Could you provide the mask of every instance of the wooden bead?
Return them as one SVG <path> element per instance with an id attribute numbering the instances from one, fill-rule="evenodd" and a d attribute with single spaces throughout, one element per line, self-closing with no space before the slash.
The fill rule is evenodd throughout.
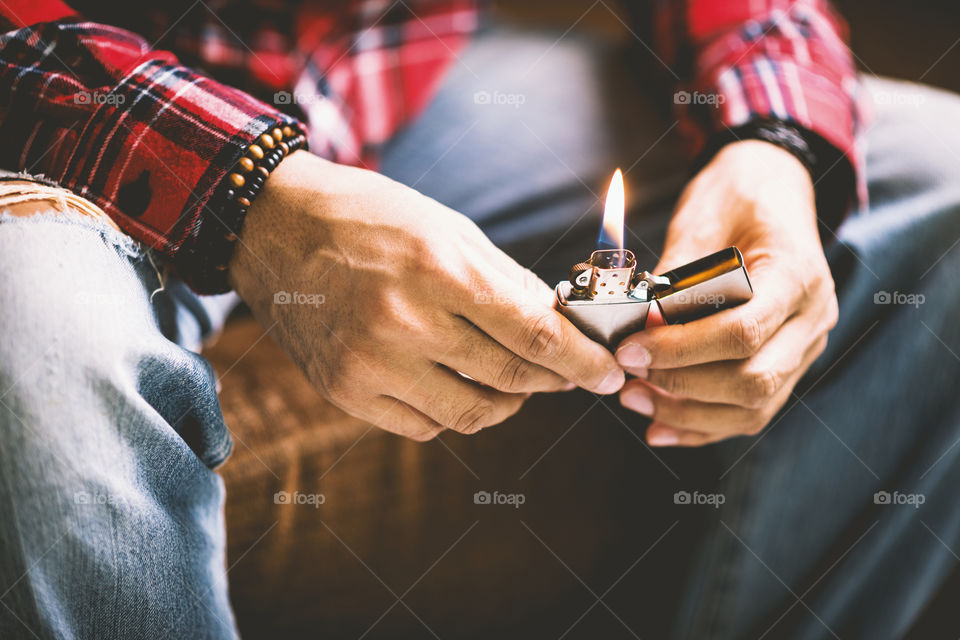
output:
<path id="1" fill-rule="evenodd" d="M 289 147 L 287 143 L 285 142 L 280 142 L 279 147 L 283 152 L 286 156 L 289 152 Z"/>
<path id="2" fill-rule="evenodd" d="M 272 149 L 275 147 L 275 143 L 271 135 L 266 134 L 262 134 L 259 139 L 259 143 L 266 149 Z"/>
<path id="3" fill-rule="evenodd" d="M 252 171 L 254 167 L 254 163 L 251 159 L 246 157 L 242 157 L 238 163 L 240 170 L 247 172 Z"/>
<path id="4" fill-rule="evenodd" d="M 256 144 L 252 144 L 249 148 L 249 153 L 254 159 L 259 160 L 264 157 L 264 152 L 262 148 Z"/>
<path id="5" fill-rule="evenodd" d="M 227 270 L 228 266 L 227 264 L 219 264 L 215 266 L 217 270 L 222 272 Z"/>
<path id="6" fill-rule="evenodd" d="M 280 128 L 274 128 L 271 133 L 275 141 L 279 143 L 283 140 L 283 134 Z"/>
<path id="7" fill-rule="evenodd" d="M 249 199 L 245 197 L 241 197 L 237 199 L 237 202 L 240 206 L 245 207 L 249 207 L 251 203 Z"/>
<path id="8" fill-rule="evenodd" d="M 236 173 L 229 174 L 229 179 L 233 185 L 237 188 L 244 186 L 245 182 L 245 178 L 241 175 Z"/>
<path id="9" fill-rule="evenodd" d="M 293 138 L 294 134 L 294 130 L 288 125 L 283 127 L 282 132 L 285 139 Z"/>
<path id="10" fill-rule="evenodd" d="M 225 235 L 224 238 L 226 241 L 231 243 L 235 242 L 239 238 L 236 234 L 232 232 Z"/>
<path id="11" fill-rule="evenodd" d="M 262 166 L 258 166 L 257 168 L 257 172 L 262 176 L 265 178 L 269 177 L 270 172 L 266 167 Z"/>

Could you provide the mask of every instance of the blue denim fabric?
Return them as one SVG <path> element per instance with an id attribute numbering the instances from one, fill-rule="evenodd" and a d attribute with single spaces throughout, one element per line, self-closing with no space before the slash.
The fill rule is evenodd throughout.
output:
<path id="1" fill-rule="evenodd" d="M 224 570 L 223 483 L 212 468 L 225 461 L 232 442 L 221 415 L 212 368 L 203 358 L 180 344 L 194 345 L 212 320 L 177 283 L 161 289 L 152 256 L 137 244 L 103 224 L 47 211 L 32 217 L 0 217 L 0 332 L 0 604 L 0 637 L 86 638 L 173 637 L 234 638 Z M 193 304 L 192 322 L 184 321 Z"/>
<path id="2" fill-rule="evenodd" d="M 658 546 L 665 571 L 635 571 L 637 604 L 653 629 L 643 637 L 741 638 L 902 637 L 946 581 L 960 549 L 960 516 L 953 493 L 960 480 L 960 408 L 955 390 L 960 376 L 960 326 L 954 319 L 960 296 L 955 276 L 960 266 L 960 172 L 950 153 L 960 147 L 960 132 L 950 126 L 960 115 L 960 100 L 943 92 L 871 79 L 869 91 L 923 96 L 922 108 L 888 99 L 877 105 L 878 119 L 867 135 L 871 209 L 849 219 L 828 251 L 839 292 L 841 317 L 828 348 L 801 383 L 793 399 L 761 438 L 740 439 L 695 451 L 660 452 L 682 481 L 663 474 L 662 489 L 724 493 L 725 504 L 707 512 L 680 508 L 650 515 L 650 531 L 661 532 L 675 520 L 676 556 Z M 209 365 L 192 351 L 220 322 L 233 299 L 200 299 L 172 280 L 162 288 L 148 252 L 104 226 L 48 216 L 0 220 L 0 550 L 0 637 L 89 638 L 164 637 L 235 638 L 224 564 L 223 485 L 213 470 L 230 450 Z M 496 242 L 552 283 L 593 248 L 602 192 L 614 167 L 626 168 L 631 205 L 628 240 L 643 265 L 654 265 L 672 204 L 687 177 L 676 131 L 614 48 L 603 49 L 580 39 L 500 31 L 482 36 L 470 47 L 423 118 L 395 139 L 384 158 L 383 171 L 474 218 Z M 874 503 L 876 491 L 924 494 L 923 507 Z M 884 290 L 924 294 L 923 305 L 874 304 L 874 296 Z M 524 97 L 501 103 L 476 98 L 483 90 Z M 624 420 L 642 430 L 646 419 L 621 411 Z"/>

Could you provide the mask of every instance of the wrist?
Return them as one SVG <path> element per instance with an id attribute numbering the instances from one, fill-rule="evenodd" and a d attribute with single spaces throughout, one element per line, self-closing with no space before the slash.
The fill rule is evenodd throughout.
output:
<path id="1" fill-rule="evenodd" d="M 812 193 L 813 180 L 804 163 L 794 154 L 771 142 L 758 139 L 746 139 L 728 143 L 718 150 L 711 163 L 729 164 L 749 173 L 745 177 L 752 182 L 759 178 L 765 181 L 775 180 L 788 182 L 787 184 Z"/>
<path id="2" fill-rule="evenodd" d="M 240 153 L 229 162 L 227 171 L 220 181 L 199 222 L 191 231 L 189 239 L 178 252 L 175 265 L 178 273 L 196 292 L 208 294 L 230 291 L 229 264 L 235 252 L 248 210 L 273 172 L 288 155 L 306 146 L 306 135 L 294 124 L 278 123 L 252 140 Z"/>
<path id="3" fill-rule="evenodd" d="M 801 126 L 795 122 L 770 118 L 759 118 L 735 127 L 718 132 L 709 138 L 695 166 L 702 167 L 710 161 L 722 150 L 739 141 L 762 140 L 780 148 L 795 156 L 805 167 L 815 187 L 815 208 L 821 231 L 836 229 L 855 198 L 857 179 L 851 161 L 842 150 L 832 144 L 815 131 Z"/>
<path id="4" fill-rule="evenodd" d="M 252 201 L 247 211 L 235 250 L 228 264 L 227 275 L 229 284 L 248 305 L 256 311 L 264 306 L 260 302 L 272 297 L 273 292 L 280 289 L 289 251 L 295 249 L 294 245 L 299 235 L 295 227 L 300 224 L 304 186 L 302 178 L 304 164 L 311 164 L 315 157 L 307 151 L 297 150 L 292 153 L 271 172 L 256 199 Z"/>
<path id="5" fill-rule="evenodd" d="M 735 201 L 733 206 L 726 205 L 721 208 L 734 218 L 735 226 L 786 227 L 794 231 L 809 230 L 813 236 L 817 235 L 817 222 L 814 187 L 810 174 L 800 160 L 787 151 L 769 142 L 757 140 L 746 140 L 730 143 L 719 151 L 707 169 L 722 177 Z"/>

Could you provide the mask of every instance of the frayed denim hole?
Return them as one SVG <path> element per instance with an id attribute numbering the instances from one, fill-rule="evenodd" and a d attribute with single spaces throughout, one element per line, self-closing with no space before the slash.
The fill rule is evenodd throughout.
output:
<path id="1" fill-rule="evenodd" d="M 24 216 L 14 215 L 0 209 L 0 224 L 44 224 L 49 223 L 69 225 L 88 230 L 99 235 L 105 243 L 113 247 L 121 257 L 140 259 L 146 251 L 146 247 L 140 243 L 105 223 L 82 214 L 76 214 L 45 209 L 38 209 L 35 215 Z"/>

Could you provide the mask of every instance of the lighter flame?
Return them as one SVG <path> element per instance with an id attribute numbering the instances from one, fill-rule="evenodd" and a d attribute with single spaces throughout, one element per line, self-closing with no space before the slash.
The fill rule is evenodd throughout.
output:
<path id="1" fill-rule="evenodd" d="M 622 173 L 618 168 L 611 181 L 607 194 L 602 222 L 603 234 L 617 249 L 623 250 L 624 244 L 625 193 Z"/>

